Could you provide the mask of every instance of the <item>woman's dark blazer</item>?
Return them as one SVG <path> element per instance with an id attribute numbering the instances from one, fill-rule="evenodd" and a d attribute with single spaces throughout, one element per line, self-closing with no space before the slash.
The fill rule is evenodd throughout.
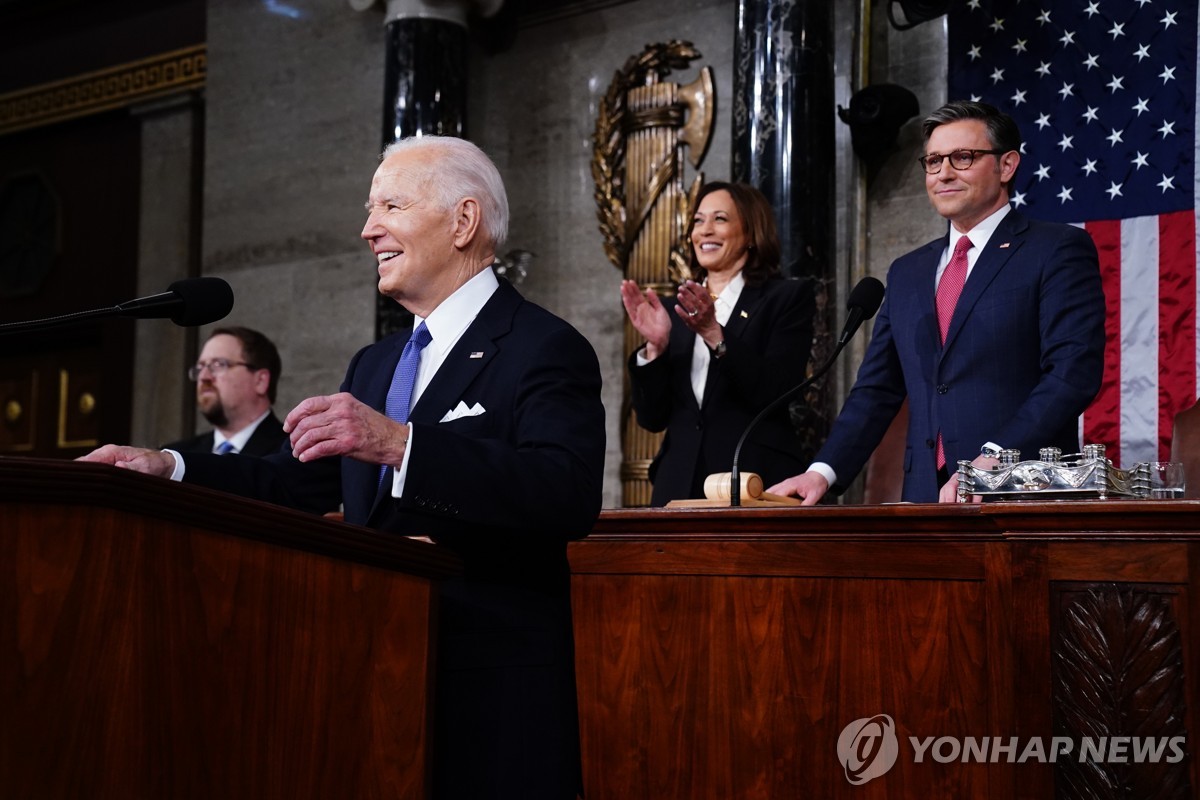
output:
<path id="1" fill-rule="evenodd" d="M 671 500 L 703 497 L 703 480 L 709 473 L 730 471 L 735 445 L 748 424 L 766 405 L 804 380 L 812 342 L 815 299 L 812 281 L 774 279 L 757 286 L 745 285 L 730 319 L 724 327 L 727 352 L 721 359 L 711 359 L 702 405 L 695 400 L 690 375 L 695 336 L 676 315 L 671 301 L 665 303 L 673 323 L 667 351 L 645 366 L 637 366 L 635 352 L 628 361 L 632 387 L 632 402 L 639 425 L 653 432 L 666 430 L 666 437 L 648 472 L 653 485 L 652 504 L 659 507 Z M 803 471 L 807 466 L 801 440 L 791 424 L 786 405 L 762 420 L 743 446 L 738 469 L 759 474 L 767 486 Z"/>

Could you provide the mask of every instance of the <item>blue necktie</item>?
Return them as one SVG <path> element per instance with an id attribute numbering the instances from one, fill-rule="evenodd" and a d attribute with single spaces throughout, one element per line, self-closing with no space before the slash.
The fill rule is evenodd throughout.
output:
<path id="1" fill-rule="evenodd" d="M 431 335 L 423 321 L 415 330 L 403 350 L 395 370 L 387 396 L 385 410 L 388 417 L 402 424 L 407 423 L 422 350 L 431 342 Z M 382 484 L 388 465 L 381 465 L 379 481 Z"/>
<path id="2" fill-rule="evenodd" d="M 224 441 L 216 448 L 216 454 L 223 455 L 230 454 L 234 449 L 232 443 L 228 441 Z"/>

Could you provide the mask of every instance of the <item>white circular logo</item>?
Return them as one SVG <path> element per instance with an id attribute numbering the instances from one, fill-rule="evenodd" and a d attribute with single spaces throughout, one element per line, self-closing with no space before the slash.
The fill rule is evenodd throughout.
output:
<path id="1" fill-rule="evenodd" d="M 851 785 L 861 785 L 888 772 L 894 765 L 897 759 L 899 748 L 893 719 L 884 713 L 872 717 L 858 719 L 845 726 L 838 738 L 837 751 L 848 781 Z"/>

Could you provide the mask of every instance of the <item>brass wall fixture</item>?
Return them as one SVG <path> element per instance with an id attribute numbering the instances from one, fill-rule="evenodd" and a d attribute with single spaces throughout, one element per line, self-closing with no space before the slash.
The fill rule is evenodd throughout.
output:
<path id="1" fill-rule="evenodd" d="M 19 371 L 13 374 L 0 376 L 0 397 L 3 403 L 3 423 L 0 427 L 0 453 L 29 453 L 35 449 L 37 434 L 37 392 L 38 374 L 35 369 L 28 372 Z"/>
<path id="2" fill-rule="evenodd" d="M 688 186 L 684 178 L 684 147 L 694 169 L 699 167 L 710 143 L 715 109 L 714 85 L 711 67 L 703 67 L 693 82 L 683 85 L 663 80 L 674 70 L 686 69 L 702 55 L 688 41 L 675 40 L 647 45 L 641 54 L 631 56 L 615 74 L 601 104 L 595 125 L 592 170 L 599 223 L 608 259 L 629 279 L 666 297 L 673 295 L 675 286 L 689 277 L 688 213 L 704 180 L 699 171 Z M 661 442 L 661 436 L 638 427 L 630 406 L 630 387 L 626 375 L 622 407 L 622 502 L 625 507 L 649 505 L 651 488 L 647 469 Z M 624 326 L 624 353 L 641 346 L 643 341 L 626 318 Z"/>
<path id="3" fill-rule="evenodd" d="M 71 373 L 65 369 L 59 369 L 59 408 L 57 438 L 57 448 L 64 449 L 98 446 L 99 442 L 96 432 L 96 420 L 91 418 L 96 406 L 96 399 L 94 393 L 77 386 L 73 387 Z"/>

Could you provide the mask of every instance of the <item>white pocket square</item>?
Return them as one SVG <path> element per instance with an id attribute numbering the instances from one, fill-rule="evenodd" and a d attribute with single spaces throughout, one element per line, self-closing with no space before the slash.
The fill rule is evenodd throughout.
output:
<path id="1" fill-rule="evenodd" d="M 449 422 L 464 417 L 468 417 L 481 415 L 485 413 L 485 409 L 477 402 L 471 407 L 467 406 L 464 401 L 460 401 L 456 407 L 446 412 L 440 422 L 441 423 Z"/>

